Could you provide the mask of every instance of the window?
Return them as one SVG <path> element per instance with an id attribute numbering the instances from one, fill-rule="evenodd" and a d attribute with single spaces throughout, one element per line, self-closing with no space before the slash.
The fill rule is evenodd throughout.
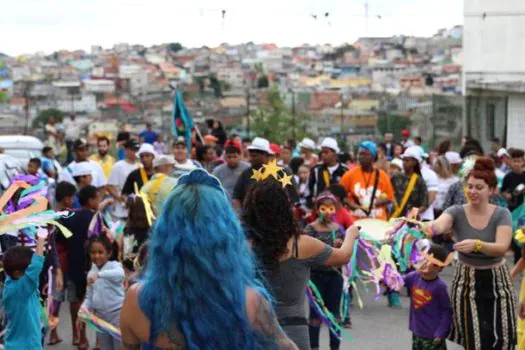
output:
<path id="1" fill-rule="evenodd" d="M 493 103 L 487 103 L 486 108 L 486 120 L 485 124 L 486 136 L 489 140 L 495 137 L 495 115 L 496 105 Z"/>

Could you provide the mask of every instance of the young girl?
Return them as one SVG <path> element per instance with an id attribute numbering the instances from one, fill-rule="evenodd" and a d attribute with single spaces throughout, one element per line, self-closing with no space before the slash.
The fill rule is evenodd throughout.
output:
<path id="1" fill-rule="evenodd" d="M 341 247 L 345 234 L 334 221 L 335 217 L 337 200 L 330 192 L 323 192 L 318 197 L 316 201 L 316 209 L 319 217 L 312 223 L 305 227 L 305 233 L 322 241 L 326 244 L 337 248 Z M 327 308 L 333 315 L 339 319 L 339 307 L 342 294 L 343 284 L 343 279 L 340 271 L 324 266 L 320 266 L 311 268 L 311 280 L 317 287 Z M 317 315 L 311 310 L 309 331 L 311 348 L 320 348 L 319 344 L 319 340 L 321 321 Z M 339 337 L 330 332 L 330 349 L 339 349 L 340 342 Z"/>
<path id="2" fill-rule="evenodd" d="M 129 265 L 132 266 L 133 260 L 136 257 L 139 247 L 147 240 L 150 227 L 147 217 L 145 205 L 142 198 L 137 196 L 129 196 L 127 203 L 127 208 L 129 212 L 128 219 L 124 231 L 124 235 L 121 236 L 120 246 L 122 250 L 122 261 L 129 261 Z"/>
<path id="3" fill-rule="evenodd" d="M 112 324 L 118 328 L 120 323 L 120 313 L 123 303 L 125 293 L 123 283 L 125 276 L 122 266 L 119 262 L 110 260 L 114 257 L 114 252 L 113 245 L 104 234 L 89 238 L 87 249 L 92 265 L 87 278 L 87 295 L 81 307 L 94 314 L 104 320 Z M 107 334 L 97 333 L 97 339 L 101 350 L 116 350 L 120 349 L 120 342 Z"/>

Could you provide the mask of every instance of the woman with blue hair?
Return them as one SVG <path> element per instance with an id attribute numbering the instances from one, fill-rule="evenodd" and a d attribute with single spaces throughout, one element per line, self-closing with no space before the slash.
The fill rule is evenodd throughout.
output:
<path id="1" fill-rule="evenodd" d="M 289 340 L 279 326 L 277 320 L 268 300 L 268 294 L 256 278 L 255 264 L 243 231 L 228 199 L 218 180 L 202 170 L 198 169 L 181 177 L 169 196 L 153 229 L 148 247 L 149 255 L 144 279 L 129 289 L 121 314 L 122 343 L 124 349 L 173 349 L 297 349 L 294 343 Z"/>

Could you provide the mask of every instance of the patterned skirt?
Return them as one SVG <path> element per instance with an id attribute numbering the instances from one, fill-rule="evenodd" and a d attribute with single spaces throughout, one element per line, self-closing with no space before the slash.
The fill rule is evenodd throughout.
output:
<path id="1" fill-rule="evenodd" d="M 515 295 L 508 268 L 506 264 L 484 270 L 478 269 L 459 263 L 456 269 L 452 285 L 451 298 L 453 313 L 452 331 L 449 337 L 450 340 L 461 345 L 467 350 L 479 350 L 492 349 L 507 350 L 514 349 L 517 341 L 517 331 L 515 307 Z"/>

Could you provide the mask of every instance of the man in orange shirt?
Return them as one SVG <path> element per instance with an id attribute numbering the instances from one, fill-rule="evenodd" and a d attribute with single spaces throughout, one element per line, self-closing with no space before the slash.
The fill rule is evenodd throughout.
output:
<path id="1" fill-rule="evenodd" d="M 374 218 L 384 220 L 388 220 L 388 212 L 387 207 L 393 200 L 394 196 L 392 184 L 387 174 L 382 170 L 374 168 L 374 161 L 377 155 L 377 149 L 375 144 L 370 141 L 365 141 L 360 144 L 358 152 L 359 165 L 345 173 L 341 179 L 340 183 L 348 193 L 349 204 L 352 211 L 352 215 L 355 220 L 367 218 Z"/>

